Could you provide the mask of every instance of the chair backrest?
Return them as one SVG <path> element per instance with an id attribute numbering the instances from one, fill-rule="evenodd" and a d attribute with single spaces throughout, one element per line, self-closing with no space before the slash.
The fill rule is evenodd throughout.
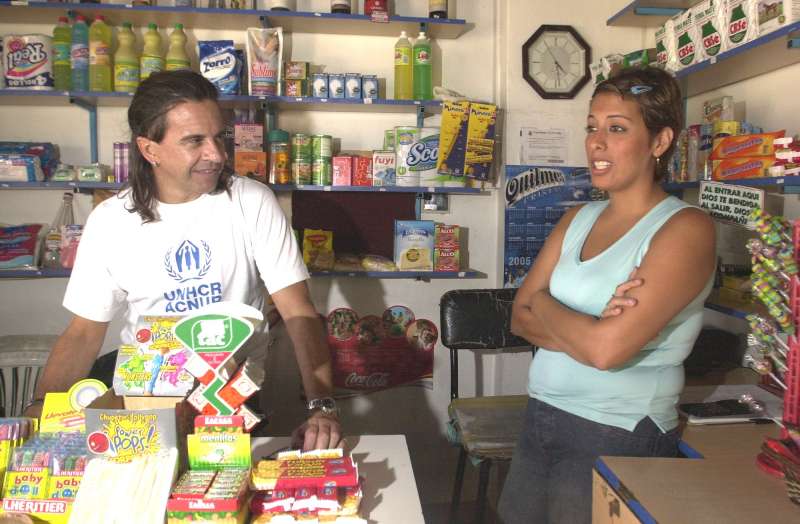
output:
<path id="1" fill-rule="evenodd" d="M 533 348 L 527 340 L 510 333 L 511 311 L 516 289 L 510 289 L 486 289 L 452 290 L 445 293 L 440 299 L 440 320 L 442 344 L 450 350 L 451 398 L 458 398 L 458 350 L 489 350 L 526 347 Z"/>
<path id="2" fill-rule="evenodd" d="M 12 417 L 21 415 L 24 406 L 31 401 L 42 369 L 46 363 L 50 350 L 57 337 L 49 335 L 37 336 L 15 336 L 0 336 L 0 416 Z"/>

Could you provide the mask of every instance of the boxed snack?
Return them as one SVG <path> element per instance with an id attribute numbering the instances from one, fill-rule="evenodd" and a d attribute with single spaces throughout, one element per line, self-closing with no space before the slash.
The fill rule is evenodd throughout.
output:
<path id="1" fill-rule="evenodd" d="M 758 18 L 758 34 L 762 35 L 798 21 L 800 18 L 800 0 L 753 0 L 755 4 L 755 8 Z"/>
<path id="2" fill-rule="evenodd" d="M 495 129 L 497 114 L 497 107 L 492 104 L 471 103 L 465 155 L 464 174 L 468 177 L 480 180 L 488 180 L 493 157 Z"/>
<path id="3" fill-rule="evenodd" d="M 435 226 L 435 247 L 448 248 L 456 248 L 460 247 L 460 227 L 457 225 L 449 225 L 438 223 Z"/>
<path id="4" fill-rule="evenodd" d="M 373 186 L 373 179 L 372 166 L 373 160 L 371 156 L 358 155 L 354 157 L 352 183 L 353 186 Z"/>
<path id="5" fill-rule="evenodd" d="M 726 180 L 767 177 L 770 176 L 769 169 L 776 164 L 777 160 L 773 157 L 765 157 L 737 157 L 727 158 L 720 160 L 712 160 L 712 180 Z"/>
<path id="6" fill-rule="evenodd" d="M 284 80 L 308 80 L 309 63 L 302 61 L 287 61 L 284 65 Z"/>
<path id="7" fill-rule="evenodd" d="M 395 220 L 395 234 L 394 251 L 395 263 L 400 271 L 406 270 L 427 271 L 433 271 L 433 257 L 435 226 L 433 221 L 423 220 Z"/>
<path id="8" fill-rule="evenodd" d="M 440 134 L 439 151 L 437 162 L 437 170 L 439 174 L 455 177 L 464 177 L 464 165 L 467 143 L 467 129 L 470 116 L 470 102 L 466 101 L 444 101 L 442 110 Z"/>
<path id="9" fill-rule="evenodd" d="M 434 271 L 447 271 L 451 272 L 460 271 L 460 249 L 457 247 L 452 248 L 444 247 L 436 247 L 434 250 Z"/>
<path id="10" fill-rule="evenodd" d="M 394 150 L 378 150 L 373 151 L 372 162 L 373 173 L 372 180 L 372 185 L 377 186 L 394 186 L 396 181 L 395 174 L 395 170 L 396 156 Z"/>
<path id="11" fill-rule="evenodd" d="M 175 524 L 189 522 L 213 522 L 223 524 L 242 524 L 247 521 L 248 512 L 247 503 L 247 489 L 248 477 L 246 468 L 220 471 L 188 470 L 181 476 L 173 488 L 167 503 L 167 524 Z"/>
<path id="12" fill-rule="evenodd" d="M 259 152 L 263 152 L 263 132 L 264 128 L 261 124 L 249 123 L 238 123 L 234 125 L 234 148 L 236 152 L 244 151 Z"/>
<path id="13" fill-rule="evenodd" d="M 284 83 L 283 95 L 290 97 L 302 97 L 309 96 L 308 84 L 308 80 L 285 80 Z"/>
<path id="14" fill-rule="evenodd" d="M 234 170 L 237 175 L 254 177 L 266 182 L 267 178 L 267 152 L 243 151 L 238 151 L 234 153 Z"/>
<path id="15" fill-rule="evenodd" d="M 734 120 L 734 104 L 733 97 L 729 96 L 722 96 L 716 98 L 704 101 L 703 106 L 703 123 L 712 124 L 719 120 L 728 121 Z"/>
<path id="16" fill-rule="evenodd" d="M 711 159 L 716 160 L 728 158 L 753 157 L 760 156 L 773 156 L 777 148 L 774 143 L 774 140 L 785 136 L 785 130 L 768 133 L 754 134 L 731 136 L 727 136 L 715 139 L 714 138 Z"/>
<path id="17" fill-rule="evenodd" d="M 348 186 L 352 184 L 353 172 L 353 157 L 348 155 L 344 155 L 340 156 L 334 156 L 332 160 L 332 186 Z"/>

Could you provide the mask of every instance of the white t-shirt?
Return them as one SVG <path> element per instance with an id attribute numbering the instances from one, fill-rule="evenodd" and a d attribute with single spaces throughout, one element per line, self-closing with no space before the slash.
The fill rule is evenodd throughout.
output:
<path id="1" fill-rule="evenodd" d="M 75 263 L 62 305 L 76 315 L 99 322 L 109 322 L 122 307 L 127 305 L 121 337 L 122 344 L 135 344 L 135 328 L 138 317 L 147 314 L 186 315 L 214 302 L 233 301 L 248 304 L 266 313 L 265 292 L 274 293 L 309 276 L 291 228 L 272 191 L 261 183 L 235 176 L 231 185 L 231 193 L 207 194 L 187 203 L 175 204 L 157 203 L 156 213 L 160 220 L 143 224 L 140 214 L 127 211 L 132 207 L 130 189 L 99 204 L 90 214 L 80 242 Z M 266 320 L 239 355 L 244 356 L 257 349 L 265 355 L 267 325 Z"/>

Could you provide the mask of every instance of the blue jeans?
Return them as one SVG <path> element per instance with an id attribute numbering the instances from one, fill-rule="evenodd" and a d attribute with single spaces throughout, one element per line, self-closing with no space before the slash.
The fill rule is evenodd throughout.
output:
<path id="1" fill-rule="evenodd" d="M 678 429 L 663 433 L 649 417 L 643 418 L 632 432 L 616 427 L 590 421 L 531 398 L 528 402 L 523 430 L 516 448 L 499 502 L 499 515 L 505 524 L 530 524 L 534 523 L 567 524 L 590 524 L 592 500 L 592 468 L 598 456 L 677 457 Z"/>

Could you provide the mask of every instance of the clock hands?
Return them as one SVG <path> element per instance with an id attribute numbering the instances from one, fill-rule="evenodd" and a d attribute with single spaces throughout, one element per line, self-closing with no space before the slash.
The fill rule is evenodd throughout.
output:
<path id="1" fill-rule="evenodd" d="M 556 67 L 556 72 L 558 75 L 559 69 L 562 73 L 566 73 L 566 70 L 562 67 L 550 48 L 547 44 L 547 42 L 544 42 L 547 51 L 553 59 Z"/>

